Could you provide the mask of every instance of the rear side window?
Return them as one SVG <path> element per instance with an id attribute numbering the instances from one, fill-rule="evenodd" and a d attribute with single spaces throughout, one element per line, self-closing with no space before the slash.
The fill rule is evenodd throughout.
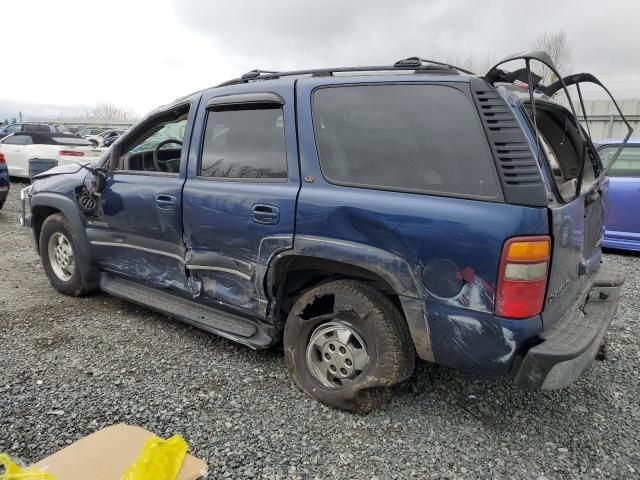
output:
<path id="1" fill-rule="evenodd" d="M 313 117 L 317 146 L 323 175 L 332 183 L 389 190 L 443 194 L 471 197 L 495 198 L 500 195 L 496 173 L 484 133 L 474 106 L 464 93 L 454 88 L 441 85 L 367 85 L 323 88 L 316 90 L 313 96 Z"/>
<path id="2" fill-rule="evenodd" d="M 634 147 L 626 147 L 622 150 L 615 163 L 611 167 L 608 172 L 608 176 L 613 177 L 640 177 L 640 147 L 632 146 Z M 603 148 L 599 153 L 604 166 L 608 166 L 618 147 L 612 146 Z"/>
<path id="3" fill-rule="evenodd" d="M 287 179 L 287 172 L 283 112 L 282 108 L 253 108 L 247 109 L 213 110 L 208 112 L 203 151 L 199 175 L 203 177 L 238 179 Z"/>

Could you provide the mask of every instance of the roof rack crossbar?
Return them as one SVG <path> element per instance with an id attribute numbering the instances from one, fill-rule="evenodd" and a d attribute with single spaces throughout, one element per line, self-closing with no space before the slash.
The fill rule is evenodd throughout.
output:
<path id="1" fill-rule="evenodd" d="M 435 73 L 453 73 L 462 72 L 467 74 L 474 75 L 474 73 L 459 67 L 440 62 L 422 59 L 418 57 L 411 57 L 398 61 L 394 65 L 378 66 L 343 67 L 286 71 L 275 71 L 255 69 L 242 75 L 241 77 L 230 80 L 217 85 L 219 87 L 259 80 L 271 80 L 286 77 L 307 75 L 312 76 L 332 76 L 336 73 L 347 73 L 387 71 L 391 72 L 400 70 L 405 71 L 417 71 L 415 72 L 427 71 Z M 438 66 L 447 68 L 436 68 Z"/>

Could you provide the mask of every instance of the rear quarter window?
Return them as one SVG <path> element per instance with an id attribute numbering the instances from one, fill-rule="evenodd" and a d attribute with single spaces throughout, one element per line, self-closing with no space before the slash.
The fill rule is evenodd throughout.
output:
<path id="1" fill-rule="evenodd" d="M 329 182 L 344 185 L 399 191 L 440 194 L 474 198 L 497 199 L 500 195 L 497 177 L 488 145 L 475 106 L 461 90 L 443 85 L 362 85 L 318 88 L 313 95 L 313 120 L 317 146 L 322 172 Z"/>

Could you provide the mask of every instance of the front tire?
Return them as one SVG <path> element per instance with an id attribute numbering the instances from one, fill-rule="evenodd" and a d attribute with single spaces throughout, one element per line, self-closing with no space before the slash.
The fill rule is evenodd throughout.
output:
<path id="1" fill-rule="evenodd" d="M 79 264 L 81 260 L 77 254 L 78 248 L 72 236 L 72 227 L 64 215 L 57 213 L 46 218 L 41 229 L 39 241 L 39 251 L 44 270 L 52 286 L 61 293 L 72 296 L 83 296 L 96 289 L 84 277 Z"/>
<path id="2" fill-rule="evenodd" d="M 312 289 L 300 297 L 291 311 L 286 322 L 283 341 L 286 361 L 297 385 L 310 396 L 329 406 L 358 413 L 367 413 L 381 405 L 390 386 L 410 378 L 414 368 L 415 351 L 406 322 L 394 304 L 382 292 L 363 282 L 351 280 L 337 280 Z"/>

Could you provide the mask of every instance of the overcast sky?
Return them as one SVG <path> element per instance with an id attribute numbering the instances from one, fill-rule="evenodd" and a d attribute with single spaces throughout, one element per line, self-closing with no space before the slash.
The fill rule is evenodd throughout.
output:
<path id="1" fill-rule="evenodd" d="M 573 71 L 590 71 L 601 77 L 619 98 L 640 98 L 640 51 L 637 33 L 640 23 L 640 0 L 610 0 L 596 3 L 574 0 L 538 0 L 534 2 L 478 0 L 332 0 L 316 1 L 294 0 L 108 0 L 21 0 L 4 2 L 0 8 L 3 62 L 0 77 L 0 117 L 15 109 L 44 111 L 49 115 L 79 111 L 98 102 L 107 101 L 142 114 L 177 97 L 239 75 L 254 68 L 291 69 L 344 65 L 387 64 L 408 56 L 419 55 L 426 58 L 459 59 L 473 58 L 480 64 L 529 47 L 539 34 L 565 29 L 571 49 Z"/>

